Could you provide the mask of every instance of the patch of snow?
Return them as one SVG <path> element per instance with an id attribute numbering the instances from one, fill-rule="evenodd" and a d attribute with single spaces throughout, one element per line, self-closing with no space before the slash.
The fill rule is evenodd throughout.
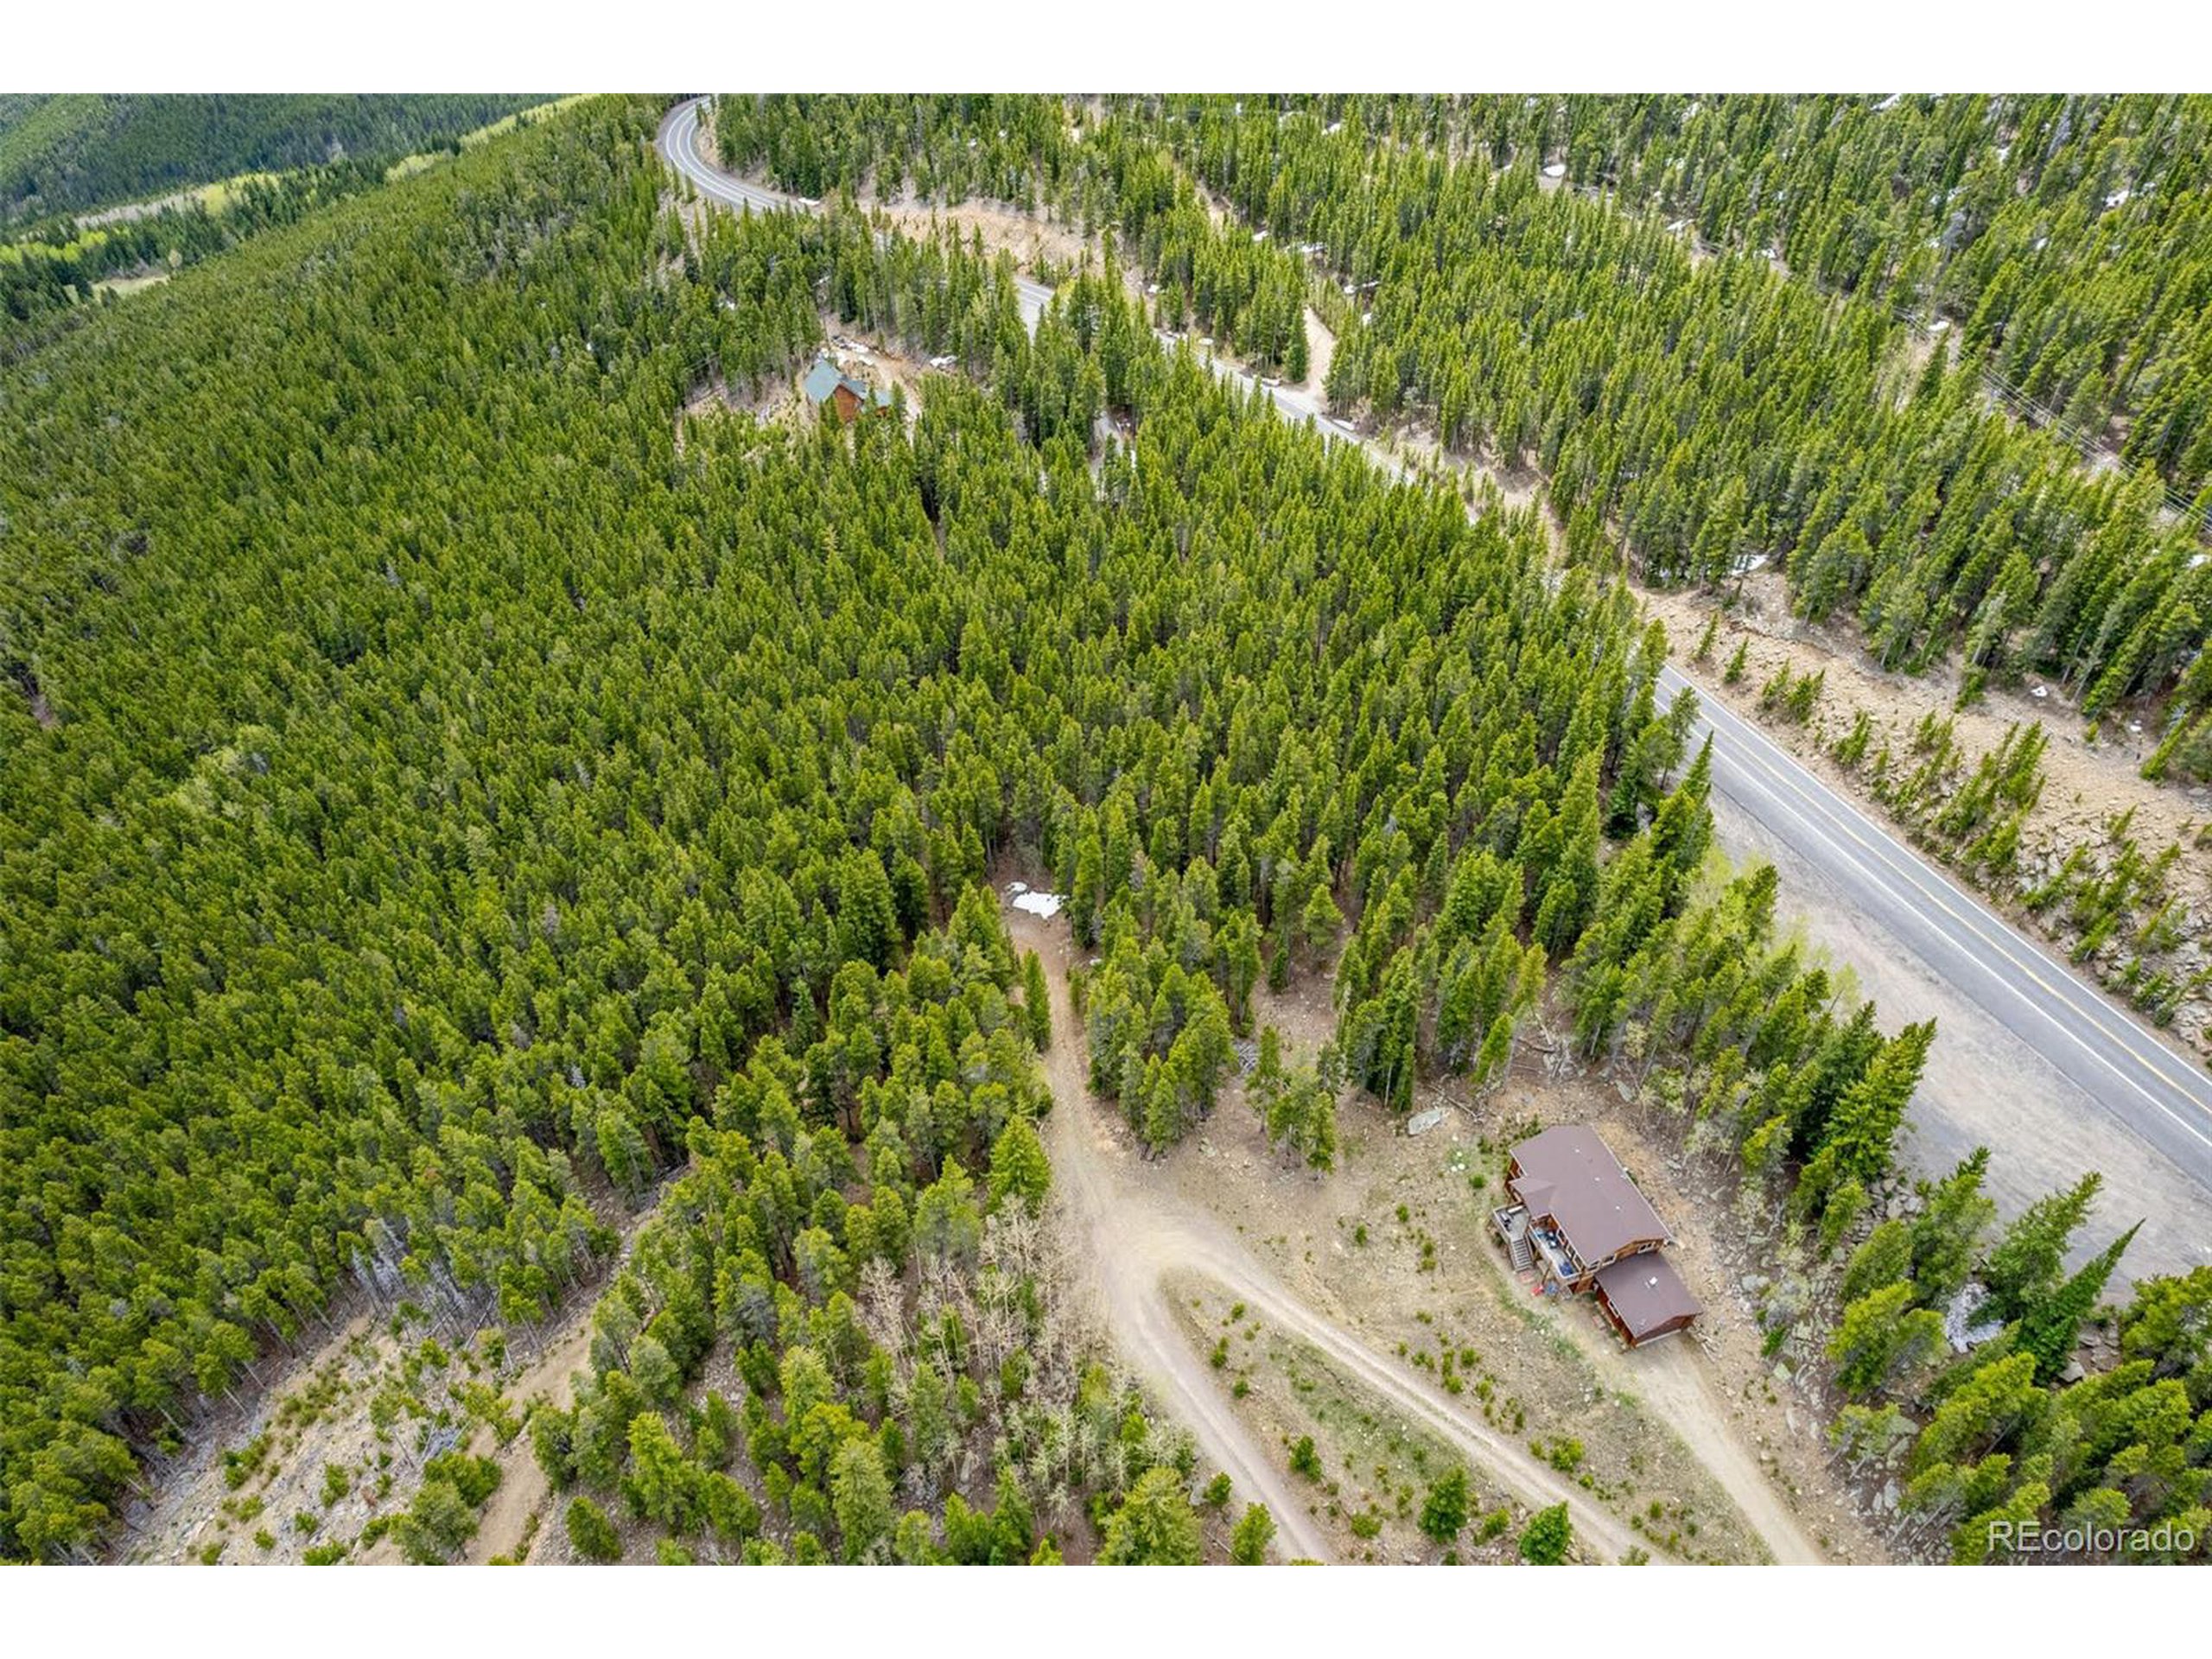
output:
<path id="1" fill-rule="evenodd" d="M 1009 883 L 1006 892 L 1013 908 L 1047 919 L 1055 917 L 1066 902 L 1065 895 L 1038 890 L 1032 890 L 1019 881 Z"/>
<path id="2" fill-rule="evenodd" d="M 1962 1353 L 1999 1335 L 2005 1327 L 2004 1321 L 1993 1314 L 1984 1318 L 1980 1311 L 1989 1296 L 1986 1287 L 1977 1282 L 1970 1282 L 1959 1292 L 1944 1313 L 1943 1324 L 1946 1338 L 1954 1351 Z"/>
<path id="3" fill-rule="evenodd" d="M 2107 195 L 2104 199 L 2104 206 L 2107 208 L 2115 208 L 2122 206 L 2130 200 L 2133 193 L 2128 189 L 2124 188 L 2120 190 Z"/>
<path id="4" fill-rule="evenodd" d="M 1563 178 L 1567 171 L 1565 163 L 1554 162 L 1545 167 L 1542 170 L 1544 177 L 1554 179 Z"/>

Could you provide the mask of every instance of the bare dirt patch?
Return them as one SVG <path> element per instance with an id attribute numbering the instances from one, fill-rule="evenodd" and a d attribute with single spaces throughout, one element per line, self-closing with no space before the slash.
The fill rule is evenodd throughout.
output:
<path id="1" fill-rule="evenodd" d="M 923 238 L 948 225 L 970 235 L 979 233 L 988 251 L 1011 253 L 1021 270 L 1033 275 L 1046 265 L 1065 270 L 1095 251 L 1093 243 L 1077 228 L 1044 216 L 1028 213 L 1009 204 L 975 200 L 949 205 L 921 200 L 909 189 L 893 200 L 863 198 L 860 205 L 871 214 L 880 214 L 907 235 Z"/>
<path id="2" fill-rule="evenodd" d="M 527 1435 L 518 1435 L 502 1445 L 488 1426 L 479 1428 L 468 1448 L 473 1454 L 492 1456 L 501 1465 L 501 1482 L 488 1500 L 464 1558 L 471 1564 L 483 1564 L 502 1557 L 518 1562 L 529 1562 L 550 1519 L 550 1482 L 534 1455 Z M 515 1404 L 516 1420 L 526 1422 L 531 1406 L 541 1400 L 563 1410 L 573 1403 L 575 1377 L 588 1361 L 590 1332 L 588 1320 L 580 1318 L 533 1363 L 507 1384 L 505 1392 Z"/>
<path id="3" fill-rule="evenodd" d="M 503 1478 L 486 1502 L 463 1559 L 477 1563 L 514 1554 L 541 1529 L 550 1493 L 520 1427 L 537 1397 L 564 1404 L 588 1348 L 588 1317 L 601 1290 L 652 1212 L 651 1205 L 625 1220 L 619 1253 L 595 1278 L 576 1287 L 545 1326 L 509 1336 L 495 1326 L 465 1329 L 403 1311 L 358 1314 L 302 1358 L 233 1425 L 202 1434 L 194 1452 L 160 1480 L 149 1514 L 135 1526 L 124 1558 L 134 1562 L 300 1563 L 315 1549 L 353 1545 L 370 1522 L 406 1509 L 420 1485 L 423 1464 L 441 1452 L 457 1449 L 494 1459 Z M 365 1550 L 346 1549 L 346 1560 L 397 1563 L 400 1554 L 388 1535 Z"/>
<path id="4" fill-rule="evenodd" d="M 1318 1349 L 1269 1323 L 1231 1294 L 1203 1280 L 1171 1277 L 1168 1283 L 1179 1326 L 1194 1347 L 1221 1357 L 1217 1369 L 1229 1382 L 1240 1412 L 1268 1443 L 1289 1458 L 1301 1438 L 1313 1441 L 1316 1459 L 1309 1471 L 1294 1471 L 1294 1490 L 1307 1498 L 1306 1512 L 1337 1532 L 1343 1560 L 1362 1562 L 1419 1562 L 1437 1560 L 1440 1549 L 1419 1529 L 1421 1509 L 1433 1484 L 1465 1462 L 1452 1446 L 1370 1390 Z M 1461 1562 L 1488 1563 L 1510 1560 L 1528 1509 L 1478 1471 L 1468 1471 L 1470 1523 L 1453 1551 Z"/>
<path id="5" fill-rule="evenodd" d="M 498 1367 L 481 1346 L 433 1339 L 417 1325 L 358 1316 L 264 1400 L 234 1440 L 212 1447 L 186 1478 L 168 1484 L 128 1559 L 139 1562 L 298 1563 L 317 1548 L 351 1543 L 374 1518 L 403 1510 L 412 1496 L 423 1461 L 462 1439 L 468 1413 L 455 1392 L 463 1383 L 493 1377 Z"/>
<path id="6" fill-rule="evenodd" d="M 168 269 L 150 269 L 104 279 L 93 284 L 94 293 L 102 295 L 111 294 L 121 298 L 166 283 L 175 273 Z"/>
<path id="7" fill-rule="evenodd" d="M 1308 359 L 1308 373 L 1303 384 L 1316 389 L 1325 388 L 1337 344 L 1336 336 L 1316 311 L 1309 305 L 1304 314 Z"/>
<path id="8" fill-rule="evenodd" d="M 1256 1363 L 1244 1367 L 1248 1392 L 1231 1407 L 1287 1474 L 1282 1444 L 1297 1401 L 1271 1378 L 1292 1376 L 1298 1344 L 1315 1350 L 1357 1387 L 1337 1391 L 1354 1415 L 1389 1410 L 1469 1465 L 1478 1491 L 1535 1507 L 1564 1497 L 1595 1559 L 1615 1559 L 1642 1541 L 1657 1554 L 1710 1560 L 1861 1558 L 1875 1552 L 1848 1534 L 1806 1544 L 1803 1528 L 1774 1522 L 1790 1514 L 1788 1492 L 1748 1500 L 1782 1535 L 1763 1540 L 1679 1428 L 1651 1408 L 1647 1365 L 1660 1351 L 1593 1357 L 1492 1262 L 1481 1218 L 1496 1176 L 1478 1119 L 1460 1114 L 1420 1139 L 1405 1137 L 1379 1111 L 1351 1106 L 1342 1113 L 1340 1169 L 1325 1179 L 1283 1165 L 1233 1086 L 1206 1127 L 1163 1159 L 1145 1163 L 1120 1122 L 1081 1087 L 1080 1030 L 1063 1017 L 1055 1028 L 1055 1181 L 1085 1182 L 1102 1155 L 1113 1158 L 1112 1206 L 1100 1249 L 1116 1259 L 1164 1257 L 1198 1296 L 1245 1301 L 1255 1326 L 1291 1344 L 1264 1380 Z M 1383 1502 L 1384 1493 L 1365 1477 L 1351 1508 L 1309 1492 L 1302 1501 L 1339 1556 L 1359 1560 L 1394 1524 L 1405 1473 L 1389 1478 L 1389 1513 L 1375 1539 L 1354 1535 L 1350 1522 Z M 1256 1017 L 1283 1032 L 1293 1058 L 1318 1045 L 1331 1027 L 1326 986 L 1306 981 L 1282 998 L 1259 997 Z M 1065 926 L 1009 915 L 1016 941 L 1039 952 L 1057 982 L 1071 955 Z M 1178 1345 L 1212 1403 L 1235 1382 L 1198 1361 L 1186 1324 Z M 1741 1445 L 1724 1463 L 1738 1477 L 1758 1463 Z M 1725 1398 L 1746 1379 L 1722 1378 L 1704 1392 Z M 1736 1434 L 1726 1423 L 1691 1426 L 1694 1436 Z"/>

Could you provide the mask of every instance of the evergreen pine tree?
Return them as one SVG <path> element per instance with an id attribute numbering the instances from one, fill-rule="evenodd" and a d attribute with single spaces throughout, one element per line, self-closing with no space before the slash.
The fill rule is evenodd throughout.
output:
<path id="1" fill-rule="evenodd" d="M 2070 1357 L 2082 1321 L 2094 1310 L 2118 1262 L 2142 1224 L 2139 1222 L 2053 1291 L 2030 1307 L 2020 1320 L 2019 1347 L 2034 1359 L 2036 1381 L 2048 1385 L 2063 1370 Z"/>
<path id="2" fill-rule="evenodd" d="M 2100 1174 L 2091 1171 L 2070 1189 L 2048 1196 L 2030 1205 L 2005 1230 L 1984 1262 L 1980 1278 L 1991 1292 L 1992 1312 L 2006 1322 L 2019 1319 L 2044 1300 L 2058 1281 L 2069 1240 L 2085 1218 L 2102 1181 Z"/>
<path id="3" fill-rule="evenodd" d="M 1262 1503 L 1249 1504 L 1235 1528 L 1231 1538 L 1230 1560 L 1234 1565 L 1263 1565 L 1276 1529 L 1270 1513 Z"/>
<path id="4" fill-rule="evenodd" d="M 1049 992 L 1041 961 L 1035 951 L 1027 953 L 1023 968 L 1023 1007 L 1028 1033 L 1033 1048 L 1040 1053 L 1050 1048 L 1052 1027 Z"/>
<path id="5" fill-rule="evenodd" d="M 1924 1208 L 1910 1224 L 1910 1277 L 1917 1287 L 1920 1305 L 1942 1307 L 1967 1282 L 1981 1258 L 1981 1241 L 1995 1214 L 1995 1205 L 1981 1191 L 1989 1162 L 1988 1148 L 1980 1147 L 1942 1181 L 1924 1190 Z"/>
<path id="6" fill-rule="evenodd" d="M 1837 1176 L 1866 1181 L 1879 1179 L 1889 1167 L 1895 1135 L 1916 1085 L 1936 1032 L 1933 1020 L 1908 1027 L 1885 1046 L 1838 1103 L 1821 1151 L 1834 1151 Z"/>

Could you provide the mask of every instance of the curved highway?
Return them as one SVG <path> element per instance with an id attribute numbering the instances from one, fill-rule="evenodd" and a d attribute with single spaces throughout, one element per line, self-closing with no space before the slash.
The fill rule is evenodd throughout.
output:
<path id="1" fill-rule="evenodd" d="M 1936 1017 L 1942 1036 L 1915 1103 L 1908 1160 L 1926 1169 L 1942 1169 L 1978 1143 L 1995 1150 L 1989 1186 L 2008 1213 L 2091 1167 L 2107 1178 L 2094 1232 L 2146 1219 L 2122 1272 L 2177 1271 L 2212 1260 L 2212 1075 L 1919 855 L 1750 723 L 1700 690 L 1700 728 L 1714 733 L 1714 809 L 1723 845 L 1733 857 L 1761 856 L 1777 862 L 1786 899 L 1814 913 L 1813 939 L 1852 967 L 1889 1022 Z M 813 207 L 734 178 L 700 153 L 700 99 L 677 105 L 662 124 L 660 154 L 704 196 L 741 210 Z M 1353 441 L 1322 411 L 1318 393 L 1259 382 L 1280 411 L 1339 441 Z M 1049 289 L 1024 281 L 1021 310 L 1033 324 L 1052 296 Z M 1249 390 L 1254 378 L 1236 365 L 1211 359 L 1215 370 Z M 1661 680 L 1669 693 L 1699 688 L 1671 665 Z M 1369 446 L 1378 464 L 1402 476 L 1397 462 Z"/>

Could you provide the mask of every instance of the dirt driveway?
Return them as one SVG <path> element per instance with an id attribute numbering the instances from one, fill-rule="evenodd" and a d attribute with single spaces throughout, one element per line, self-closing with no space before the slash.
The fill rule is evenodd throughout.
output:
<path id="1" fill-rule="evenodd" d="M 1044 1062 L 1056 1102 L 1047 1128 L 1058 1205 L 1123 1354 L 1192 1431 L 1207 1456 L 1227 1471 L 1243 1497 L 1265 1502 L 1278 1522 L 1285 1555 L 1327 1560 L 1327 1546 L 1286 1477 L 1240 1422 L 1214 1375 L 1177 1327 L 1161 1279 L 1171 1270 L 1211 1279 L 1279 1327 L 1321 1351 L 1372 1393 L 1405 1412 L 1533 1509 L 1567 1502 L 1578 1538 L 1594 1559 L 1614 1560 L 1648 1541 L 1590 1503 L 1586 1491 L 1528 1457 L 1525 1450 L 1440 1394 L 1413 1382 L 1396 1363 L 1310 1310 L 1212 1216 L 1183 1199 L 1164 1182 L 1147 1179 L 1140 1160 L 1087 1088 L 1081 1033 L 1066 988 L 1071 948 L 1065 926 L 1007 910 L 1005 919 L 1017 944 L 1040 955 L 1051 989 L 1055 1037 Z M 1802 1556 L 1780 1535 L 1768 1541 L 1778 1560 L 1821 1560 L 1808 1541 Z"/>

